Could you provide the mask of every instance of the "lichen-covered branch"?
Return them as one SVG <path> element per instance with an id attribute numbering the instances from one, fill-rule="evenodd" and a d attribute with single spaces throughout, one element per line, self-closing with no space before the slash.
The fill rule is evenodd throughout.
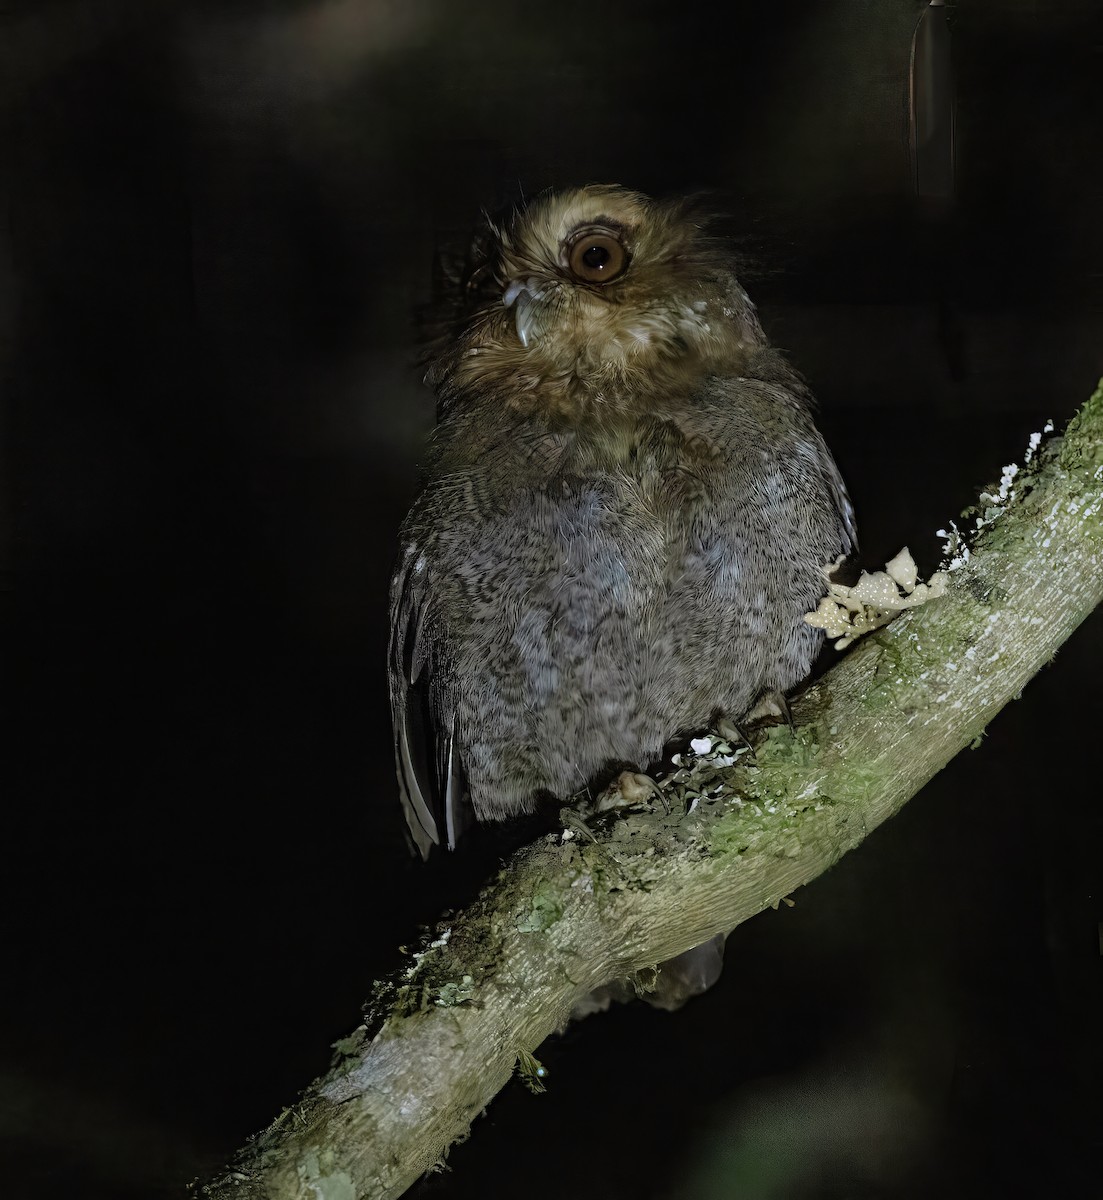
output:
<path id="1" fill-rule="evenodd" d="M 670 814 L 634 814 L 590 831 L 576 827 L 521 851 L 472 906 L 439 929 L 403 972 L 379 985 L 365 1024 L 340 1044 L 334 1067 L 243 1152 L 233 1170 L 201 1190 L 210 1198 L 334 1200 L 398 1196 L 460 1137 L 517 1068 L 532 1076 L 539 1068 L 531 1052 L 566 1019 L 575 1000 L 599 984 L 635 975 L 745 920 L 816 877 L 896 812 L 1015 696 L 1103 597 L 1103 385 L 1060 437 L 1030 448 L 1030 464 L 981 497 L 972 540 L 956 543 L 945 593 L 868 636 L 795 704 L 796 731 L 777 726 L 733 764 L 696 781 L 692 807 L 677 803 Z"/>

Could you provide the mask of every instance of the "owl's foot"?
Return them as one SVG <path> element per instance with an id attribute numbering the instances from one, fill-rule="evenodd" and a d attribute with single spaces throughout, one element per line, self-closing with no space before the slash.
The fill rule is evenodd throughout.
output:
<path id="1" fill-rule="evenodd" d="M 715 714 L 712 724 L 713 729 L 729 743 L 744 745 L 754 755 L 754 747 L 744 728 L 754 729 L 760 726 L 785 723 L 792 729 L 794 725 L 792 713 L 785 695 L 780 690 L 770 690 L 762 693 L 754 706 L 746 713 L 742 724 L 737 724 L 723 713 Z"/>
<path id="2" fill-rule="evenodd" d="M 754 755 L 754 748 L 747 736 L 739 726 L 725 716 L 720 715 L 713 722 L 716 732 L 726 741 L 733 744 L 740 744 L 748 748 Z"/>
<path id="3" fill-rule="evenodd" d="M 722 971 L 725 940 L 726 935 L 720 934 L 709 941 L 660 964 L 657 969 L 637 973 L 628 979 L 616 980 L 596 989 L 575 1003 L 571 1013 L 571 1020 L 579 1020 L 593 1013 L 607 1011 L 613 1003 L 628 1003 L 638 999 L 664 1011 L 674 1011 L 681 1008 L 688 1000 L 706 991 L 716 983 Z"/>
<path id="4" fill-rule="evenodd" d="M 791 710 L 787 699 L 781 691 L 775 689 L 763 692 L 746 717 L 747 722 L 751 724 L 768 723 L 785 723 L 791 728 L 795 728 Z"/>
<path id="5" fill-rule="evenodd" d="M 597 798 L 594 812 L 605 812 L 616 808 L 637 807 L 650 807 L 652 802 L 657 800 L 667 814 L 670 810 L 669 803 L 656 781 L 649 776 L 640 772 L 622 771 Z"/>

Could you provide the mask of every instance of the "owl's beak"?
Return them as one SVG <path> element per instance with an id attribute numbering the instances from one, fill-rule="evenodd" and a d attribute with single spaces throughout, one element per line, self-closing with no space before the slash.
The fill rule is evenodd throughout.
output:
<path id="1" fill-rule="evenodd" d="M 545 295 L 539 288 L 539 282 L 532 277 L 525 280 L 511 280 L 503 293 L 503 304 L 505 308 L 514 308 L 514 317 L 516 330 L 522 345 L 527 348 L 532 340 L 538 333 L 538 315 Z"/>

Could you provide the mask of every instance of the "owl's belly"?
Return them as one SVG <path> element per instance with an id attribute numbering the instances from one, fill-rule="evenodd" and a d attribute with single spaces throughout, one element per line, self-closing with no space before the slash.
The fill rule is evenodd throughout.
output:
<path id="1" fill-rule="evenodd" d="M 643 767 L 656 760 L 671 737 L 703 727 L 718 709 L 737 719 L 764 687 L 787 687 L 809 669 L 817 634 L 800 622 L 801 601 L 749 583 L 738 545 L 706 540 L 691 554 L 673 545 L 668 525 L 643 506 L 621 503 L 613 507 L 593 497 L 550 520 L 530 521 L 524 537 L 517 537 L 517 523 L 489 533 L 470 549 L 477 559 L 481 589 L 458 662 L 457 728 L 473 802 L 481 818 L 531 808 L 541 793 L 570 797 L 626 763 Z"/>
<path id="2" fill-rule="evenodd" d="M 472 799 L 481 816 L 520 805 L 529 809 L 540 792 L 566 796 L 584 789 L 607 763 L 654 757 L 646 748 L 660 743 L 658 698 L 646 701 L 646 682 L 652 672 L 653 640 L 664 598 L 662 530 L 621 505 L 612 510 L 598 494 L 552 510 L 536 505 L 521 536 L 517 519 L 487 530 L 476 552 L 481 588 L 461 638 L 462 651 L 456 658 L 457 723 Z"/>

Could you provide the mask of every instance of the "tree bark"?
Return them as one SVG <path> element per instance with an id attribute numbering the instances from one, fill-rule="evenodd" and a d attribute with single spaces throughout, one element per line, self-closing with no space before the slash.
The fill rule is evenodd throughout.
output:
<path id="1" fill-rule="evenodd" d="M 523 849 L 470 907 L 437 932 L 403 972 L 378 984 L 365 1024 L 343 1041 L 333 1067 L 242 1152 L 233 1168 L 200 1190 L 209 1198 L 333 1200 L 397 1197 L 448 1151 L 518 1068 L 531 1078 L 539 1070 L 531 1052 L 566 1020 L 576 999 L 613 979 L 633 977 L 644 987 L 655 965 L 732 928 L 816 877 L 898 810 L 1019 692 L 1103 597 L 1103 383 L 1061 436 L 1043 443 L 1028 466 L 980 500 L 978 531 L 952 571 L 946 592 L 866 638 L 794 704 L 795 729 L 776 727 L 724 774 L 723 790 L 710 786 L 689 813 L 632 814 L 591 832 L 576 828 Z"/>

